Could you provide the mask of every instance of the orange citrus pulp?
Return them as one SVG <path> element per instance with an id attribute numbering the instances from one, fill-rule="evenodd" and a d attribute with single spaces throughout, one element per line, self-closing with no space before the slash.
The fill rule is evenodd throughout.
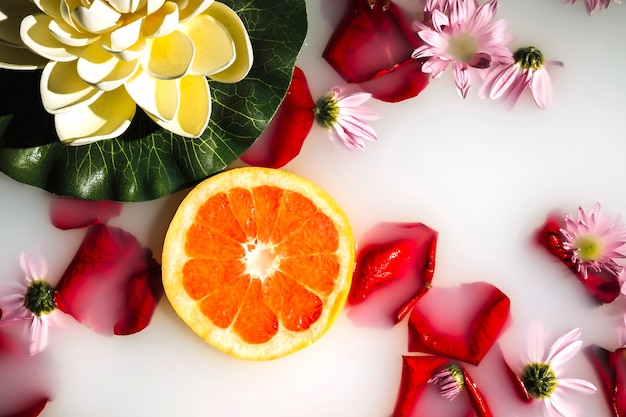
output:
<path id="1" fill-rule="evenodd" d="M 237 358 L 253 360 L 267 360 L 284 356 L 313 343 L 327 331 L 343 307 L 349 291 L 354 263 L 354 243 L 350 226 L 344 213 L 325 192 L 310 182 L 294 174 L 276 169 L 248 167 L 228 170 L 207 179 L 194 188 L 180 205 L 168 229 L 163 248 L 163 282 L 166 295 L 178 315 L 199 335 L 213 346 Z"/>

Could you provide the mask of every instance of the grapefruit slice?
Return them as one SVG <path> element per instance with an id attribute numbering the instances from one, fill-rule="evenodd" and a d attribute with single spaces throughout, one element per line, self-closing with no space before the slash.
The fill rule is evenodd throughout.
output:
<path id="1" fill-rule="evenodd" d="M 170 225 L 164 242 L 162 266 L 165 294 L 176 312 L 189 327 L 211 345 L 237 358 L 251 360 L 267 360 L 282 357 L 309 345 L 320 338 L 330 327 L 343 307 L 349 292 L 354 264 L 354 241 L 349 223 L 344 213 L 326 193 L 314 184 L 292 173 L 271 168 L 247 167 L 222 172 L 202 182 L 189 193 L 179 207 Z"/>

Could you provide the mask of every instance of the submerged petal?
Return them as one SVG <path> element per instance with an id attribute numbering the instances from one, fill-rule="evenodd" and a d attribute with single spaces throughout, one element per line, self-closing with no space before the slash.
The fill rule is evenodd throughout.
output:
<path id="1" fill-rule="evenodd" d="M 128 128 L 135 113 L 136 105 L 124 88 L 121 87 L 113 91 L 104 93 L 88 106 L 80 107 L 69 112 L 61 113 L 55 115 L 56 130 L 60 140 L 72 145 L 79 145 L 119 136 Z"/>
<path id="2" fill-rule="evenodd" d="M 49 211 L 51 223 L 58 229 L 65 230 L 87 227 L 96 224 L 106 223 L 109 219 L 120 215 L 122 208 L 122 203 L 116 201 L 102 200 L 87 200 L 57 196 L 53 196 L 50 205 Z"/>
<path id="3" fill-rule="evenodd" d="M 155 119 L 155 122 L 164 128 L 176 134 L 186 137 L 198 137 L 203 133 L 207 126 L 211 113 L 211 102 L 209 86 L 205 77 L 201 76 L 187 76 L 178 80 L 180 91 L 180 104 L 175 118 L 170 121 Z"/>
<path id="4" fill-rule="evenodd" d="M 192 39 L 183 32 L 177 30 L 168 35 L 157 38 L 147 41 L 147 50 L 142 56 L 142 66 L 144 70 L 154 77 L 162 79 L 174 79 L 182 77 L 188 72 L 193 60 L 195 53 L 195 48 Z"/>
<path id="5" fill-rule="evenodd" d="M 100 333 L 129 334 L 141 331 L 150 323 L 153 312 L 162 294 L 160 266 L 154 259 L 150 250 L 141 246 L 135 237 L 121 229 L 102 225 L 90 226 L 79 249 L 58 284 L 56 301 L 59 308 Z"/>
<path id="6" fill-rule="evenodd" d="M 202 14 L 187 22 L 181 26 L 181 30 L 191 39 L 195 47 L 195 54 L 189 70 L 189 75 L 204 75 L 208 76 L 212 74 L 223 70 L 230 66 L 235 60 L 235 45 L 233 39 L 225 26 L 214 18 L 206 14 Z"/>
<path id="7" fill-rule="evenodd" d="M 253 54 L 252 45 L 247 31 L 240 17 L 234 11 L 224 4 L 219 2 L 214 2 L 211 7 L 205 12 L 227 27 L 234 43 L 235 53 L 235 59 L 233 63 L 224 70 L 211 74 L 211 78 L 217 81 L 225 83 L 234 83 L 239 81 L 246 77 L 252 67 L 253 61 Z"/>
<path id="8" fill-rule="evenodd" d="M 87 106 L 97 99 L 103 92 L 84 82 L 78 75 L 76 61 L 66 62 L 58 62 L 52 61 L 47 64 L 42 73 L 40 86 L 42 102 L 44 107 L 48 112 L 53 114 L 66 111 L 71 111 L 77 106 Z"/>

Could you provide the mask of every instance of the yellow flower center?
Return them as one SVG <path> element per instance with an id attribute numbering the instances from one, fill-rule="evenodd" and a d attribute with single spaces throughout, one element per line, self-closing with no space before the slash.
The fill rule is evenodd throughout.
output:
<path id="1" fill-rule="evenodd" d="M 466 63 L 472 60 L 476 54 L 477 50 L 477 47 L 475 39 L 467 33 L 461 33 L 456 35 L 449 40 L 448 45 L 447 51 L 456 61 L 460 61 Z"/>
<path id="2" fill-rule="evenodd" d="M 583 261 L 591 261 L 598 260 L 602 253 L 602 244 L 601 240 L 596 237 L 592 235 L 585 235 L 577 238 L 575 242 L 575 246 L 577 249 L 577 254 L 579 258 Z"/>

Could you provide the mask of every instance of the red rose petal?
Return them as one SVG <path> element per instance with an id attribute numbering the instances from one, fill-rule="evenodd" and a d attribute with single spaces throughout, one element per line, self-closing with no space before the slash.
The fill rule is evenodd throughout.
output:
<path id="1" fill-rule="evenodd" d="M 521 400 L 525 402 L 532 402 L 532 398 L 525 386 L 521 378 L 511 367 L 505 359 L 504 361 L 505 369 L 510 380 L 513 384 L 515 391 L 518 395 Z"/>
<path id="2" fill-rule="evenodd" d="M 59 281 L 55 300 L 59 309 L 71 315 L 80 322 L 89 326 L 99 333 L 129 334 L 139 332 L 148 325 L 158 302 L 163 292 L 161 284 L 160 266 L 153 258 L 150 250 L 141 246 L 134 236 L 118 228 L 114 228 L 104 225 L 95 225 L 90 227 L 77 253 Z"/>
<path id="3" fill-rule="evenodd" d="M 429 379 L 438 368 L 440 368 L 450 361 L 448 358 L 433 356 L 403 356 L 402 372 L 400 386 L 396 402 L 393 413 L 393 417 L 411 417 L 420 395 L 427 385 Z"/>
<path id="4" fill-rule="evenodd" d="M 481 391 L 478 388 L 476 384 L 473 380 L 470 374 L 463 368 L 463 374 L 465 382 L 465 387 L 468 393 L 468 395 L 476 416 L 479 417 L 491 417 L 493 416 L 485 398 Z"/>
<path id="5" fill-rule="evenodd" d="M 403 223 L 387 222 L 378 224 L 368 231 L 360 243 L 361 248 L 357 255 L 353 292 L 359 291 L 360 280 L 365 279 L 361 276 L 374 271 L 382 272 L 385 268 L 382 264 L 387 262 L 384 252 L 397 244 L 401 245 L 403 254 L 391 265 L 386 265 L 396 269 L 388 281 L 369 292 L 364 302 L 350 305 L 349 317 L 356 322 L 387 326 L 392 326 L 399 322 L 409 313 L 415 302 L 427 292 L 431 285 L 434 273 L 436 252 L 437 232 L 422 223 Z M 412 294 L 408 300 L 406 294 Z M 352 294 L 355 302 L 356 294 Z M 411 248 L 407 247 L 410 241 Z M 375 264 L 380 261 L 380 265 Z"/>
<path id="6" fill-rule="evenodd" d="M 363 90 L 372 93 L 374 97 L 385 101 L 394 102 L 417 96 L 428 84 L 428 75 L 421 72 L 421 62 L 411 59 L 411 54 L 421 43 L 411 27 L 410 16 L 390 0 L 351 0 L 340 22 L 326 45 L 323 56 L 336 71 L 349 83 L 360 83 Z M 375 79 L 381 81 L 376 83 L 365 83 Z"/>
<path id="7" fill-rule="evenodd" d="M 53 196 L 50 206 L 50 216 L 52 224 L 59 229 L 65 230 L 85 227 L 96 224 L 105 223 L 111 218 L 120 215 L 122 208 L 122 203 L 113 201 L 103 200 L 94 201 L 55 196 Z"/>
<path id="8" fill-rule="evenodd" d="M 254 143 L 240 158 L 244 162 L 250 165 L 277 168 L 284 166 L 298 155 L 306 138 L 310 131 L 314 121 L 315 104 L 311 95 L 305 75 L 299 67 L 295 67 L 291 82 L 285 97 L 275 115 L 263 132 Z"/>
<path id="9" fill-rule="evenodd" d="M 371 245 L 360 251 L 357 258 L 356 265 L 348 300 L 350 304 L 357 304 L 365 300 L 374 291 L 387 285 L 395 280 L 403 277 L 414 261 L 416 249 L 412 240 L 406 239 Z"/>
<path id="10" fill-rule="evenodd" d="M 620 348 L 612 352 L 596 345 L 592 345 L 589 350 L 592 364 L 599 376 L 602 383 L 607 401 L 614 416 L 619 417 L 626 417 L 626 348 Z"/>
<path id="11" fill-rule="evenodd" d="M 509 316 L 510 300 L 502 291 L 488 283 L 477 282 L 469 284 L 464 284 L 457 288 L 447 289 L 435 287 L 424 296 L 414 307 L 409 318 L 409 351 L 429 353 L 460 360 L 477 366 L 497 339 Z"/>
<path id="12" fill-rule="evenodd" d="M 26 326 L 30 326 L 30 322 L 24 321 L 0 327 L 0 417 L 33 417 L 39 415 L 49 401 L 51 389 L 51 371 L 50 362 L 45 353 L 32 356 L 28 354 L 28 341 L 23 337 Z"/>
<path id="13" fill-rule="evenodd" d="M 584 286 L 587 292 L 599 303 L 609 303 L 615 300 L 620 294 L 620 286 L 618 277 L 606 271 L 596 272 L 588 268 L 587 278 L 584 277 L 582 273 L 578 271 L 577 265 L 571 260 L 571 253 L 563 248 L 563 236 L 560 230 L 564 225 L 562 221 L 563 216 L 552 214 L 548 218 L 543 226 L 537 233 L 537 240 L 547 251 L 561 261 L 578 279 Z"/>
<path id="14" fill-rule="evenodd" d="M 43 410 L 49 401 L 47 398 L 41 397 L 43 398 L 34 399 L 30 404 L 23 408 L 18 411 L 11 412 L 8 414 L 0 414 L 0 417 L 35 417 L 39 415 Z"/>

